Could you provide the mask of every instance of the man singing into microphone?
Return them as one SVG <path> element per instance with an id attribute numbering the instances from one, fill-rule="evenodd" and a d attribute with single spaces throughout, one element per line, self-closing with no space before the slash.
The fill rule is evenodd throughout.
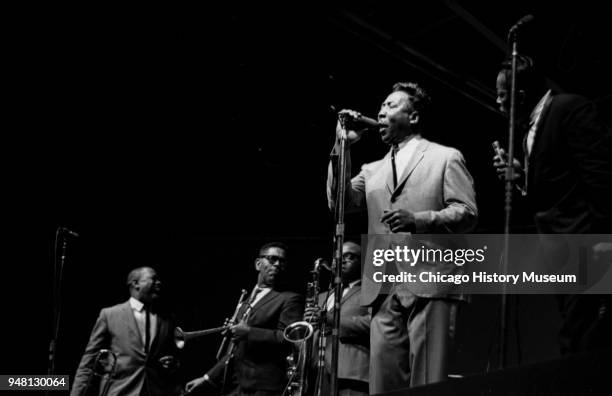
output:
<path id="1" fill-rule="evenodd" d="M 431 142 L 423 138 L 424 122 L 430 99 L 427 93 L 417 84 L 401 82 L 394 85 L 392 91 L 382 104 L 378 115 L 379 131 L 382 142 L 392 147 L 382 160 L 363 165 L 359 174 L 353 178 L 347 177 L 346 202 L 348 208 L 368 209 L 368 234 L 419 233 L 463 233 L 473 228 L 478 218 L 472 178 L 467 169 L 462 155 L 458 150 Z M 428 289 L 422 285 L 416 290 L 409 284 L 396 284 L 387 296 L 381 292 L 381 284 L 364 279 L 362 290 L 362 304 L 372 306 L 370 372 L 370 393 L 375 394 L 444 380 L 447 375 L 447 361 L 453 335 L 456 310 L 461 297 L 450 295 L 433 284 Z M 358 141 L 365 126 L 372 124 L 353 111 L 345 110 L 339 114 L 346 127 L 349 145 Z M 330 162 L 327 184 L 328 200 L 331 209 L 335 207 L 337 173 Z M 347 153 L 347 172 L 350 172 L 350 148 Z M 365 262 L 365 277 L 372 264 Z M 340 151 L 338 141 L 331 156 Z M 339 121 L 336 131 L 339 137 L 342 132 Z"/>

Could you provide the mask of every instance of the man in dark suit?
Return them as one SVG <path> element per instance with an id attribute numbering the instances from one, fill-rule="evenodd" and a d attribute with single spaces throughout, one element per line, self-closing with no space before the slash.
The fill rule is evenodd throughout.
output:
<path id="1" fill-rule="evenodd" d="M 524 170 L 520 161 L 514 160 L 515 176 L 531 207 L 536 228 L 540 234 L 612 234 L 612 135 L 612 131 L 600 121 L 595 105 L 583 97 L 577 95 L 556 93 L 548 88 L 545 78 L 536 68 L 532 59 L 526 56 L 519 56 L 517 60 L 517 125 L 523 134 Z M 562 316 L 561 353 L 579 352 L 612 345 L 609 335 L 612 329 L 611 300 L 609 296 L 583 295 L 563 295 L 558 297 Z M 511 72 L 509 59 L 504 64 L 497 78 L 497 101 L 503 113 L 508 114 Z M 503 151 L 494 157 L 494 164 L 500 177 L 504 175 L 505 155 Z M 606 250 L 610 253 L 610 245 L 604 243 L 593 246 L 596 253 L 603 257 Z"/>
<path id="2" fill-rule="evenodd" d="M 86 396 L 86 394 L 95 394 L 89 385 L 94 383 L 94 363 L 100 350 L 107 349 L 116 355 L 116 368 L 107 385 L 103 383 L 99 384 L 100 393 L 107 386 L 109 395 L 124 396 L 157 396 L 178 395 L 181 386 L 174 377 L 178 362 L 174 355 L 177 351 L 173 339 L 174 327 L 166 314 L 156 309 L 160 291 L 161 283 L 155 270 L 149 267 L 139 267 L 129 273 L 127 281 L 131 297 L 127 302 L 102 309 L 94 327 L 76 374 L 70 396 Z"/>
<path id="3" fill-rule="evenodd" d="M 476 224 L 477 212 L 472 178 L 467 169 L 462 154 L 456 149 L 440 145 L 423 138 L 424 124 L 430 101 L 427 93 L 416 83 L 397 83 L 382 104 L 378 116 L 380 139 L 392 149 L 380 160 L 363 165 L 359 174 L 346 183 L 348 209 L 368 209 L 368 234 L 387 235 L 405 233 L 460 233 L 469 231 Z M 370 365 L 370 393 L 375 394 L 438 381 L 446 379 L 447 365 L 459 296 L 454 296 L 433 283 L 419 285 L 409 282 L 395 285 L 389 294 L 385 294 L 381 283 L 372 281 L 373 264 L 366 263 L 362 288 L 362 304 L 372 306 Z M 360 114 L 345 109 L 341 114 L 347 129 L 348 142 L 352 144 L 360 138 Z M 330 208 L 335 208 L 336 173 L 330 163 L 328 178 L 328 197 Z M 429 270 L 450 271 L 448 263 L 432 263 Z M 350 149 L 347 153 L 347 169 L 350 170 Z M 338 125 L 337 136 L 342 132 Z M 339 152 L 337 144 L 333 152 Z"/>
<path id="4" fill-rule="evenodd" d="M 340 318 L 338 370 L 338 387 L 340 396 L 366 396 L 370 393 L 368 389 L 369 373 L 369 346 L 371 314 L 368 308 L 361 305 L 360 293 L 361 289 L 361 247 L 353 242 L 345 242 L 343 246 L 342 275 L 343 290 L 341 303 Z M 331 371 L 331 329 L 333 325 L 334 295 L 333 291 L 329 293 L 321 293 L 318 297 L 318 307 L 307 308 L 303 319 L 318 324 L 321 310 L 325 310 L 326 314 L 327 335 L 325 354 L 325 378 L 322 394 L 326 395 L 330 394 L 328 377 Z"/>
<path id="5" fill-rule="evenodd" d="M 243 319 L 230 328 L 236 348 L 231 359 L 225 356 L 210 370 L 203 376 L 190 381 L 186 386 L 186 390 L 190 392 L 200 387 L 206 386 L 227 390 L 224 394 L 252 396 L 280 396 L 288 382 L 286 357 L 291 354 L 291 344 L 284 340 L 283 333 L 285 327 L 294 322 L 301 320 L 304 307 L 303 298 L 296 293 L 276 291 L 278 280 L 285 268 L 287 257 L 287 248 L 283 243 L 274 242 L 264 245 L 255 261 L 255 268 L 258 272 L 257 284 L 251 293 L 248 300 L 240 309 L 238 317 Z M 223 384 L 224 380 L 235 382 L 235 387 L 230 384 Z"/>

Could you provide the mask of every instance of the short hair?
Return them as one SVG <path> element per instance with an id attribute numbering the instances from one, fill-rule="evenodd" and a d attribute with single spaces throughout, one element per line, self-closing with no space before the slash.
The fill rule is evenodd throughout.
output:
<path id="1" fill-rule="evenodd" d="M 133 281 L 138 281 L 141 277 L 142 276 L 142 272 L 146 270 L 151 270 L 156 271 L 152 268 L 147 266 L 142 266 L 131 270 L 127 277 L 127 284 L 131 289 Z"/>
<path id="2" fill-rule="evenodd" d="M 546 81 L 544 76 L 536 66 L 532 58 L 526 55 L 518 54 L 516 58 L 517 84 L 517 88 L 526 90 L 537 89 L 535 90 L 542 89 L 546 86 Z M 500 73 L 504 73 L 509 83 L 511 77 L 512 63 L 512 58 L 508 56 L 502 63 Z"/>
<path id="3" fill-rule="evenodd" d="M 347 239 L 345 240 L 344 240 L 343 244 L 347 244 L 348 243 L 356 245 L 360 247 L 361 248 L 360 242 L 359 244 L 357 241 L 351 239 Z"/>
<path id="4" fill-rule="evenodd" d="M 261 255 L 267 250 L 270 248 L 278 248 L 283 249 L 286 255 L 288 253 L 288 249 L 287 245 L 281 242 L 280 242 L 274 241 L 276 242 L 270 242 L 263 245 L 259 250 L 259 255 Z"/>
<path id="5" fill-rule="evenodd" d="M 421 117 L 426 118 L 427 111 L 429 110 L 431 103 L 431 98 L 429 94 L 420 86 L 416 83 L 412 82 L 396 82 L 392 88 L 392 92 L 402 92 L 406 93 L 409 97 L 410 103 L 414 109 L 418 111 Z"/>

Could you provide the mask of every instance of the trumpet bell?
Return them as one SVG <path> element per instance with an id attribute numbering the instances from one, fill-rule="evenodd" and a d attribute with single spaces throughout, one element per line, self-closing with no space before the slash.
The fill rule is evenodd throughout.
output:
<path id="1" fill-rule="evenodd" d="M 183 349 L 187 341 L 191 342 L 191 340 L 198 337 L 205 336 L 222 332 L 227 330 L 229 326 L 224 326 L 203 330 L 187 332 L 183 331 L 180 327 L 177 326 L 174 331 L 174 340 L 175 344 L 178 349 Z"/>
<path id="2" fill-rule="evenodd" d="M 284 339 L 292 343 L 300 343 L 307 340 L 312 336 L 314 332 L 314 328 L 309 322 L 305 321 L 301 321 L 292 323 L 286 327 L 283 333 Z"/>

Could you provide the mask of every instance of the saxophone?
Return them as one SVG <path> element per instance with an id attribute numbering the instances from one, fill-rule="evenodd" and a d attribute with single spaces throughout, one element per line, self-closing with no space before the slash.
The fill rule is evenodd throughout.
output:
<path id="1" fill-rule="evenodd" d="M 282 395 L 297 396 L 302 396 L 307 393 L 317 395 L 320 393 L 320 378 L 323 372 L 323 364 L 317 364 L 317 378 L 314 392 L 310 391 L 308 382 L 311 366 L 310 360 L 313 352 L 313 335 L 318 324 L 314 324 L 310 320 L 294 322 L 286 327 L 283 334 L 285 340 L 293 344 L 293 353 L 287 357 L 288 367 L 287 374 L 289 381 Z M 310 271 L 311 277 L 311 281 L 307 283 L 306 301 L 306 308 L 312 308 L 317 306 L 318 295 L 320 291 L 319 282 L 321 267 L 327 268 L 324 259 L 319 258 L 315 260 L 313 269 Z M 317 356 L 324 356 L 324 350 L 320 351 L 321 342 L 325 338 L 320 336 L 318 344 L 319 349 Z"/>

